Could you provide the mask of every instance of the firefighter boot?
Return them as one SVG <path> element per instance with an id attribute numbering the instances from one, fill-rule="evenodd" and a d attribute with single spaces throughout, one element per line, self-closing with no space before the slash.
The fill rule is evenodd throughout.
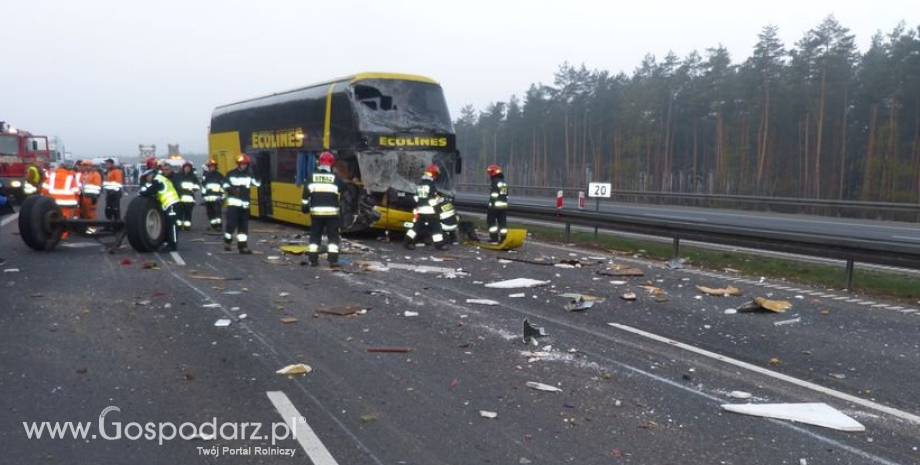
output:
<path id="1" fill-rule="evenodd" d="M 318 260 L 318 253 L 314 252 L 310 253 L 308 253 L 308 259 L 311 267 L 317 267 L 319 263 Z"/>
<path id="2" fill-rule="evenodd" d="M 223 245 L 223 250 L 227 252 L 231 251 L 231 242 L 225 241 Z"/>
<path id="3" fill-rule="evenodd" d="M 411 250 L 415 250 L 416 246 L 415 245 L 415 241 L 412 239 L 406 238 L 404 241 L 404 245 L 406 249 Z"/>
<path id="4" fill-rule="evenodd" d="M 248 247 L 248 243 L 244 241 L 245 242 L 239 242 L 238 245 L 238 249 L 240 254 L 252 254 L 252 252 Z"/>

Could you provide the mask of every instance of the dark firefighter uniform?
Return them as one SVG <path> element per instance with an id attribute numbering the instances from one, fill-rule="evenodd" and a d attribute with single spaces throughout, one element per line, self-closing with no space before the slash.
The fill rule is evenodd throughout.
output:
<path id="1" fill-rule="evenodd" d="M 256 179 L 249 165 L 249 157 L 245 154 L 238 157 L 237 167 L 229 171 L 224 179 L 222 186 L 225 193 L 227 205 L 227 220 L 224 232 L 224 249 L 229 251 L 233 240 L 233 232 L 236 231 L 239 252 L 245 254 L 252 253 L 248 246 L 248 233 L 250 198 L 250 187 L 260 187 L 260 182 Z"/>
<path id="2" fill-rule="evenodd" d="M 106 161 L 108 167 L 105 179 L 102 186 L 105 193 L 105 208 L 104 210 L 106 219 L 111 220 L 121 220 L 120 205 L 124 187 L 124 175 L 122 169 L 114 165 L 114 160 L 110 159 Z"/>
<path id="3" fill-rule="evenodd" d="M 440 220 L 442 230 L 447 237 L 448 242 L 456 243 L 458 239 L 457 232 L 459 221 L 456 212 L 452 197 L 445 195 L 441 196 L 439 196 L 436 209 Z"/>
<path id="4" fill-rule="evenodd" d="M 179 195 L 171 182 L 159 171 L 150 170 L 142 175 L 142 185 L 139 192 L 140 196 L 155 196 L 159 203 L 166 217 L 166 239 L 169 250 L 174 252 L 177 248 L 177 214 L 174 207 L 179 203 Z"/>
<path id="5" fill-rule="evenodd" d="M 328 240 L 327 251 L 327 256 L 331 265 L 336 265 L 338 261 L 339 247 L 339 232 L 342 222 L 340 208 L 340 196 L 346 185 L 340 178 L 325 167 L 322 166 L 310 176 L 310 181 L 304 189 L 302 203 L 302 211 L 310 214 L 311 220 L 309 241 L 307 253 L 311 266 L 317 266 L 319 250 L 324 232 Z"/>
<path id="6" fill-rule="evenodd" d="M 178 225 L 185 230 L 190 230 L 192 225 L 192 216 L 195 204 L 195 200 L 194 193 L 200 189 L 200 181 L 196 174 L 191 170 L 187 171 L 183 165 L 182 170 L 176 174 L 174 183 L 180 198 L 180 202 L 178 206 Z"/>
<path id="7" fill-rule="evenodd" d="M 434 181 L 440 172 L 437 166 L 432 165 L 427 168 L 424 175 L 418 185 L 414 199 L 416 203 L 413 222 L 405 237 L 405 247 L 411 250 L 415 248 L 416 241 L 421 237 L 430 237 L 436 248 L 442 250 L 446 248 L 442 232 L 440 219 L 436 210 L 437 202 L 437 193 Z"/>
<path id="8" fill-rule="evenodd" d="M 221 206 L 223 198 L 223 190 L 222 185 L 224 178 L 220 172 L 215 169 L 211 169 L 205 172 L 203 180 L 203 196 L 209 221 L 209 228 L 219 232 L 222 224 L 221 215 Z"/>
<path id="9" fill-rule="evenodd" d="M 504 179 L 504 175 L 499 171 L 491 176 L 490 193 L 487 215 L 487 224 L 491 242 L 500 242 L 504 240 L 507 235 L 507 221 L 506 216 L 508 205 L 508 186 Z"/>

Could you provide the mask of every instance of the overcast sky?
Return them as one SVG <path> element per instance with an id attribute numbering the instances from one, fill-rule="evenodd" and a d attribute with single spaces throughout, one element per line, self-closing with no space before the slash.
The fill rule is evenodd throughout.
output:
<path id="1" fill-rule="evenodd" d="M 671 49 L 680 56 L 723 43 L 738 62 L 749 55 L 762 26 L 775 23 L 788 47 L 830 13 L 853 32 L 862 51 L 876 30 L 891 31 L 901 19 L 914 28 L 920 24 L 920 9 L 915 1 L 871 1 L 849 2 L 818 0 L 751 2 L 702 0 L 691 1 L 619 2 L 599 0 L 526 1 L 478 0 L 359 1 L 265 0 L 0 0 L 0 119 L 35 133 L 58 135 L 77 156 L 137 155 L 137 144 L 156 144 L 161 154 L 169 143 L 179 143 L 183 152 L 206 152 L 210 112 L 217 105 L 361 71 L 388 71 L 424 74 L 441 82 L 454 118 L 466 103 L 481 109 L 490 102 L 522 94 L 532 82 L 551 82 L 554 70 L 563 62 L 630 74 L 647 52 L 662 57 Z"/>

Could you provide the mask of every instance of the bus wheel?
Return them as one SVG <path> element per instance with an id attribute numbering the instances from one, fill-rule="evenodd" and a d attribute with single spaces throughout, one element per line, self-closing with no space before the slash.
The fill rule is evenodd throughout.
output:
<path id="1" fill-rule="evenodd" d="M 21 239 L 31 248 L 38 251 L 51 251 L 61 239 L 64 228 L 64 219 L 61 210 L 53 199 L 47 196 L 33 195 L 26 198 L 21 207 L 18 222 Z"/>
<path id="2" fill-rule="evenodd" d="M 166 239 L 166 219 L 157 200 L 151 197 L 135 197 L 129 204 L 125 217 L 125 226 L 129 242 L 136 251 L 144 253 L 157 251 Z"/>

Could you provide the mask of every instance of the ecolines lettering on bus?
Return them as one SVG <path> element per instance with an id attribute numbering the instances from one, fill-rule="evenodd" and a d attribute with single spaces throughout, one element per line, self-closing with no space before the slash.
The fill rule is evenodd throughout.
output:
<path id="1" fill-rule="evenodd" d="M 444 137 L 399 137 L 379 136 L 379 146 L 402 147 L 446 147 L 448 144 L 448 139 Z"/>
<path id="2" fill-rule="evenodd" d="M 251 136 L 253 148 L 261 149 L 268 148 L 297 148 L 302 147 L 304 138 L 302 130 L 299 128 L 274 131 L 261 131 L 253 132 Z"/>

